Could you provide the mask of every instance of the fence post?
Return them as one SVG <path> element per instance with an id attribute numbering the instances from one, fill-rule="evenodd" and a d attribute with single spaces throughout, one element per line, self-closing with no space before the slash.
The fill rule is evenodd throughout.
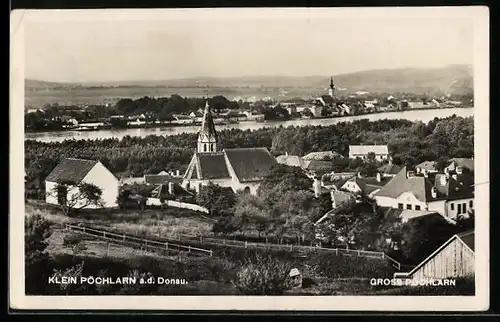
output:
<path id="1" fill-rule="evenodd" d="M 166 248 L 168 251 L 168 242 L 165 242 Z"/>
<path id="2" fill-rule="evenodd" d="M 247 248 L 247 241 L 245 241 L 245 248 Z"/>
<path id="3" fill-rule="evenodd" d="M 338 256 L 338 248 L 335 248 L 336 256 Z"/>
<path id="4" fill-rule="evenodd" d="M 210 250 L 210 257 L 212 257 L 213 252 L 214 251 Z"/>
<path id="5" fill-rule="evenodd" d="M 191 253 L 191 246 L 188 246 L 188 253 Z"/>
<path id="6" fill-rule="evenodd" d="M 290 251 L 293 251 L 293 244 L 290 244 Z"/>
<path id="7" fill-rule="evenodd" d="M 382 259 L 385 259 L 385 253 L 382 253 Z"/>
<path id="8" fill-rule="evenodd" d="M 160 231 L 158 231 L 158 239 L 162 238 L 161 237 Z"/>
<path id="9" fill-rule="evenodd" d="M 360 255 L 360 250 L 358 248 L 358 258 Z"/>
<path id="10" fill-rule="evenodd" d="M 84 233 L 85 231 L 85 227 L 84 225 L 82 230 L 83 230 Z"/>
<path id="11" fill-rule="evenodd" d="M 106 238 L 106 233 L 107 232 L 103 231 L 103 238 Z"/>
<path id="12" fill-rule="evenodd" d="M 108 241 L 107 246 L 107 256 L 109 257 L 110 248 L 110 244 Z"/>
<path id="13" fill-rule="evenodd" d="M 123 235 L 123 241 L 127 240 L 126 239 L 126 237 L 124 233 Z"/>

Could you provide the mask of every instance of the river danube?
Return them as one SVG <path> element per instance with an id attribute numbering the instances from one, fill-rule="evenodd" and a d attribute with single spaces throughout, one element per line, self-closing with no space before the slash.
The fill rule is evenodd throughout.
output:
<path id="1" fill-rule="evenodd" d="M 373 121 L 384 119 L 406 119 L 412 121 L 419 121 L 428 122 L 436 117 L 443 118 L 455 115 L 463 117 L 473 116 L 474 108 L 447 108 L 443 109 L 417 110 L 379 113 L 335 118 L 321 119 L 301 119 L 285 121 L 269 121 L 264 123 L 250 122 L 242 122 L 238 124 L 222 125 L 216 127 L 220 130 L 234 128 L 244 130 L 254 130 L 265 127 L 294 126 L 321 125 L 325 126 L 335 124 L 341 122 L 348 122 L 361 119 L 366 119 Z M 59 142 L 68 139 L 91 139 L 122 138 L 126 136 L 135 136 L 144 137 L 150 135 L 174 135 L 184 133 L 196 133 L 200 129 L 196 126 L 176 126 L 174 127 L 166 127 L 127 129 L 103 130 L 87 132 L 71 131 L 25 133 L 25 139 L 37 140 L 44 142 Z"/>

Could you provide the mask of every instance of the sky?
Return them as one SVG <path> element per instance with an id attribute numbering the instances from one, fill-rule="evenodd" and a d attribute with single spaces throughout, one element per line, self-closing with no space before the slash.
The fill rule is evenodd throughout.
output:
<path id="1" fill-rule="evenodd" d="M 299 76 L 322 75 L 335 75 L 363 70 L 414 67 L 441 67 L 452 64 L 473 64 L 473 20 L 461 11 L 448 11 L 442 8 L 432 11 L 402 10 L 378 10 L 372 11 L 352 8 L 347 10 L 278 10 L 256 11 L 251 9 L 194 11 L 149 10 L 112 12 L 104 10 L 34 12 L 24 15 L 25 59 L 25 78 L 61 82 L 100 82 L 154 80 L 200 77 L 226 77 L 276 75 Z"/>

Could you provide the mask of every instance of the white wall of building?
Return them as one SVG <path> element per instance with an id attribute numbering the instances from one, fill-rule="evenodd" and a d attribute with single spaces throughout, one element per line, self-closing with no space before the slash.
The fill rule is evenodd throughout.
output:
<path id="1" fill-rule="evenodd" d="M 54 190 L 57 185 L 56 183 L 52 182 L 47 182 L 46 180 L 45 185 L 46 203 L 53 204 L 58 204 L 57 194 Z"/>
<path id="2" fill-rule="evenodd" d="M 351 181 L 348 181 L 344 183 L 344 185 L 340 188 L 343 189 L 344 189 L 353 193 L 361 193 L 362 191 L 358 184 L 355 182 Z"/>
<path id="3" fill-rule="evenodd" d="M 446 203 L 446 208 L 445 206 L 446 211 L 445 215 L 450 218 L 453 219 L 457 218 L 458 215 L 467 215 L 467 212 L 475 207 L 474 200 L 473 198 L 469 198 L 467 199 L 463 199 L 448 201 Z"/>
<path id="4" fill-rule="evenodd" d="M 104 205 L 106 208 L 118 206 L 117 199 L 119 191 L 119 180 L 101 163 L 99 161 L 83 179 L 82 182 L 94 184 L 102 189 L 102 197 Z M 96 208 L 95 207 L 88 207 L 90 208 Z"/>

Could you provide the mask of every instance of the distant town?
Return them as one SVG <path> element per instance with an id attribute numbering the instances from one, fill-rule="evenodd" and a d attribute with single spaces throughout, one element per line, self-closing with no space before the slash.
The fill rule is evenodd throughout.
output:
<path id="1" fill-rule="evenodd" d="M 326 94 L 317 97 L 305 98 L 278 99 L 271 97 L 234 97 L 230 99 L 220 95 L 209 98 L 214 117 L 214 123 L 218 125 L 245 122 L 259 122 L 281 120 L 330 118 L 397 111 L 428 109 L 473 107 L 473 96 L 468 94 L 444 94 L 439 96 L 423 95 L 408 93 L 375 93 L 360 91 L 347 95 L 337 95 L 333 78 L 331 78 Z M 101 104 L 61 105 L 54 103 L 39 107 L 27 106 L 25 110 L 25 131 L 94 131 L 113 128 L 135 128 L 177 126 L 200 126 L 203 118 L 203 108 L 206 99 L 202 97 L 183 97 L 174 94 L 169 97 L 150 97 L 146 96 L 136 99 L 122 98 L 115 101 L 107 100 Z"/>

